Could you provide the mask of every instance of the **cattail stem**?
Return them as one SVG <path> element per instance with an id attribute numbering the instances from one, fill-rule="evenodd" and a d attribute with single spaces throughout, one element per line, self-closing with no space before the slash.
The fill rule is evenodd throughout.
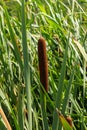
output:
<path id="1" fill-rule="evenodd" d="M 40 81 L 42 85 L 42 88 L 43 86 L 46 91 L 47 93 L 48 91 L 48 65 L 46 51 L 46 43 L 44 38 L 42 37 L 41 37 L 38 42 L 38 53 L 39 65 L 40 77 Z M 44 130 L 48 130 L 48 124 L 46 112 L 46 96 L 44 92 L 42 90 L 44 89 L 40 89 L 40 99 L 41 107 L 43 122 L 43 128 Z"/>
<path id="2" fill-rule="evenodd" d="M 12 129 L 9 123 L 3 110 L 2 109 L 1 107 L 0 109 L 0 115 L 1 115 L 4 122 L 7 129 L 8 130 L 12 130 Z"/>

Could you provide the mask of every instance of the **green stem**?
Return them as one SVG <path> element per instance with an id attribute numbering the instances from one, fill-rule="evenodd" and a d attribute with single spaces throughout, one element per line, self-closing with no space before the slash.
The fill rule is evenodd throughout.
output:
<path id="1" fill-rule="evenodd" d="M 58 86 L 58 90 L 55 104 L 56 104 L 56 107 L 54 111 L 53 118 L 52 130 L 58 130 L 59 120 L 59 119 L 56 112 L 56 108 L 60 109 L 60 107 L 62 99 L 63 86 L 64 82 L 65 75 L 66 69 L 66 63 L 67 59 L 68 47 L 69 41 L 69 37 L 68 37 L 66 45 L 65 54 L 63 60 L 64 58 L 64 60 L 62 64 L 61 73 Z"/>
<path id="2" fill-rule="evenodd" d="M 48 130 L 48 124 L 46 112 L 46 96 L 42 90 L 41 89 L 40 95 L 41 107 L 43 120 L 43 128 L 44 130 Z"/>
<path id="3" fill-rule="evenodd" d="M 23 130 L 23 97 L 21 93 L 21 88 L 19 88 L 18 103 L 18 120 L 20 128 L 20 130 Z M 21 106 L 21 107 L 20 108 L 20 106 Z"/>
<path id="4" fill-rule="evenodd" d="M 28 130 L 32 130 L 32 108 L 31 104 L 32 106 L 31 95 L 31 81 L 30 78 L 31 80 L 30 75 L 30 67 L 28 62 L 30 62 L 29 59 L 30 61 L 29 57 L 30 57 L 28 54 L 27 37 L 26 39 L 26 28 L 25 13 L 25 0 L 22 0 L 22 40 L 23 50 L 24 64 L 24 74 L 25 82 L 26 90 L 27 102 L 28 116 Z"/>

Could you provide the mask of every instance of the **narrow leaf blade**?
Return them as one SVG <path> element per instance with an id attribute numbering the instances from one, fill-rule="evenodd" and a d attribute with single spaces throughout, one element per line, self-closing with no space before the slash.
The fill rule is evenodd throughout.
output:
<path id="1" fill-rule="evenodd" d="M 64 129 L 65 130 L 73 130 L 69 123 L 67 121 L 57 108 L 56 108 L 58 115 Z"/>

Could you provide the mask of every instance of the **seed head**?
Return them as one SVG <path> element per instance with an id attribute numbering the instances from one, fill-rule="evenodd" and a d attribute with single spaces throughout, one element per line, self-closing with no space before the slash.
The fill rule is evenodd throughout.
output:
<path id="1" fill-rule="evenodd" d="M 48 63 L 46 51 L 46 42 L 44 38 L 43 37 L 39 37 L 41 38 L 38 40 L 38 52 L 39 66 L 40 76 L 40 80 L 42 84 L 46 91 L 47 93 L 48 91 Z"/>

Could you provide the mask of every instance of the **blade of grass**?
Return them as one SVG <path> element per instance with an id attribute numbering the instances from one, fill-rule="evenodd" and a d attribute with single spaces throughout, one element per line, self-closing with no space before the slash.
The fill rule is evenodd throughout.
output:
<path id="1" fill-rule="evenodd" d="M 65 54 L 63 59 L 64 59 L 62 64 L 61 73 L 58 86 L 58 90 L 56 98 L 56 108 L 60 109 L 61 102 L 62 98 L 63 87 L 65 74 L 66 68 L 67 55 L 68 51 L 69 37 L 68 35 L 68 39 L 66 45 Z M 59 120 L 56 113 L 56 109 L 54 110 L 53 119 L 52 130 L 55 130 L 53 129 L 58 130 L 58 122 Z"/>
<path id="2" fill-rule="evenodd" d="M 44 130 L 48 130 L 48 125 L 46 112 L 46 97 L 45 92 L 44 94 L 42 90 L 40 93 L 41 106 L 42 111 L 43 123 L 43 128 Z"/>
<path id="3" fill-rule="evenodd" d="M 8 130 L 12 130 L 11 126 L 10 125 L 6 116 L 2 108 L 0 106 L 0 115 L 1 115 L 6 127 Z"/>
<path id="4" fill-rule="evenodd" d="M 69 124 L 62 114 L 60 112 L 58 109 L 56 109 L 61 122 L 63 126 L 64 130 L 73 130 L 73 129 Z"/>
<path id="5" fill-rule="evenodd" d="M 0 87 L 0 103 L 4 103 L 5 104 L 9 111 L 9 113 L 11 113 L 15 126 L 16 130 L 20 130 L 18 124 L 16 117 L 13 111 L 13 107 L 12 109 L 11 105 L 7 99 L 4 93 L 1 89 Z"/>
<path id="6" fill-rule="evenodd" d="M 72 83 L 74 75 L 75 67 L 74 68 L 72 71 L 69 82 L 67 88 L 65 95 L 65 97 L 63 103 L 62 112 L 61 110 L 62 114 L 65 114 L 65 112 L 67 104 L 69 97 L 70 92 L 72 85 Z M 61 130 L 61 125 L 59 125 L 59 129 Z"/>
<path id="7" fill-rule="evenodd" d="M 82 121 L 83 115 L 82 108 L 81 108 L 76 100 L 76 98 L 75 100 L 72 94 L 71 94 L 70 98 L 73 104 L 74 108 L 79 116 L 80 116 L 80 117 Z M 83 129 L 87 130 L 85 129 L 87 129 L 85 122 L 81 122 L 83 123 Z"/>
<path id="8" fill-rule="evenodd" d="M 45 1 L 50 11 L 53 18 L 55 19 L 55 17 L 52 7 L 48 1 L 46 0 Z"/>
<path id="9" fill-rule="evenodd" d="M 36 110 L 34 110 L 33 113 L 36 125 L 36 130 L 38 130 L 39 129 L 38 124 L 38 119 Z"/>
<path id="10" fill-rule="evenodd" d="M 86 86 L 86 82 L 85 84 L 86 80 L 86 61 L 84 60 L 83 73 L 83 96 L 82 101 L 83 99 L 83 104 L 81 105 L 83 105 L 82 118 L 82 123 L 81 128 L 85 127 L 84 126 L 84 113 L 85 105 L 84 107 L 85 101 L 85 92 L 86 88 L 85 90 Z"/>
<path id="11" fill-rule="evenodd" d="M 7 130 L 3 122 L 0 120 L 0 129 L 3 130 Z"/>
<path id="12" fill-rule="evenodd" d="M 20 128 L 20 130 L 23 130 L 24 126 L 24 123 L 23 120 L 24 122 L 23 118 L 24 120 L 23 116 L 24 118 L 23 111 L 24 107 L 22 106 L 24 105 L 23 94 L 21 92 L 21 88 L 19 88 L 19 89 L 18 93 L 19 91 L 18 99 L 18 120 Z M 20 106 L 21 106 L 21 107 L 20 108 Z"/>
<path id="13" fill-rule="evenodd" d="M 70 92 L 72 85 L 72 83 L 74 75 L 75 67 L 74 68 L 72 71 L 69 82 L 67 88 L 65 95 L 65 97 L 63 103 L 62 111 L 61 111 L 64 115 L 66 108 L 69 97 Z"/>
<path id="14" fill-rule="evenodd" d="M 26 32 L 26 28 L 25 13 L 25 0 L 22 0 L 22 39 L 23 51 L 24 65 L 24 72 L 25 84 L 26 88 L 27 102 L 28 116 L 28 129 L 31 130 L 32 130 L 32 109 L 31 111 L 32 108 L 31 103 L 32 105 L 31 96 L 31 88 L 30 73 L 30 68 L 28 62 L 29 62 L 28 51 L 27 41 Z"/>
<path id="15" fill-rule="evenodd" d="M 82 55 L 86 62 L 87 62 L 87 53 L 86 53 L 84 48 L 82 46 L 78 41 L 74 40 L 74 42 L 77 46 Z"/>

